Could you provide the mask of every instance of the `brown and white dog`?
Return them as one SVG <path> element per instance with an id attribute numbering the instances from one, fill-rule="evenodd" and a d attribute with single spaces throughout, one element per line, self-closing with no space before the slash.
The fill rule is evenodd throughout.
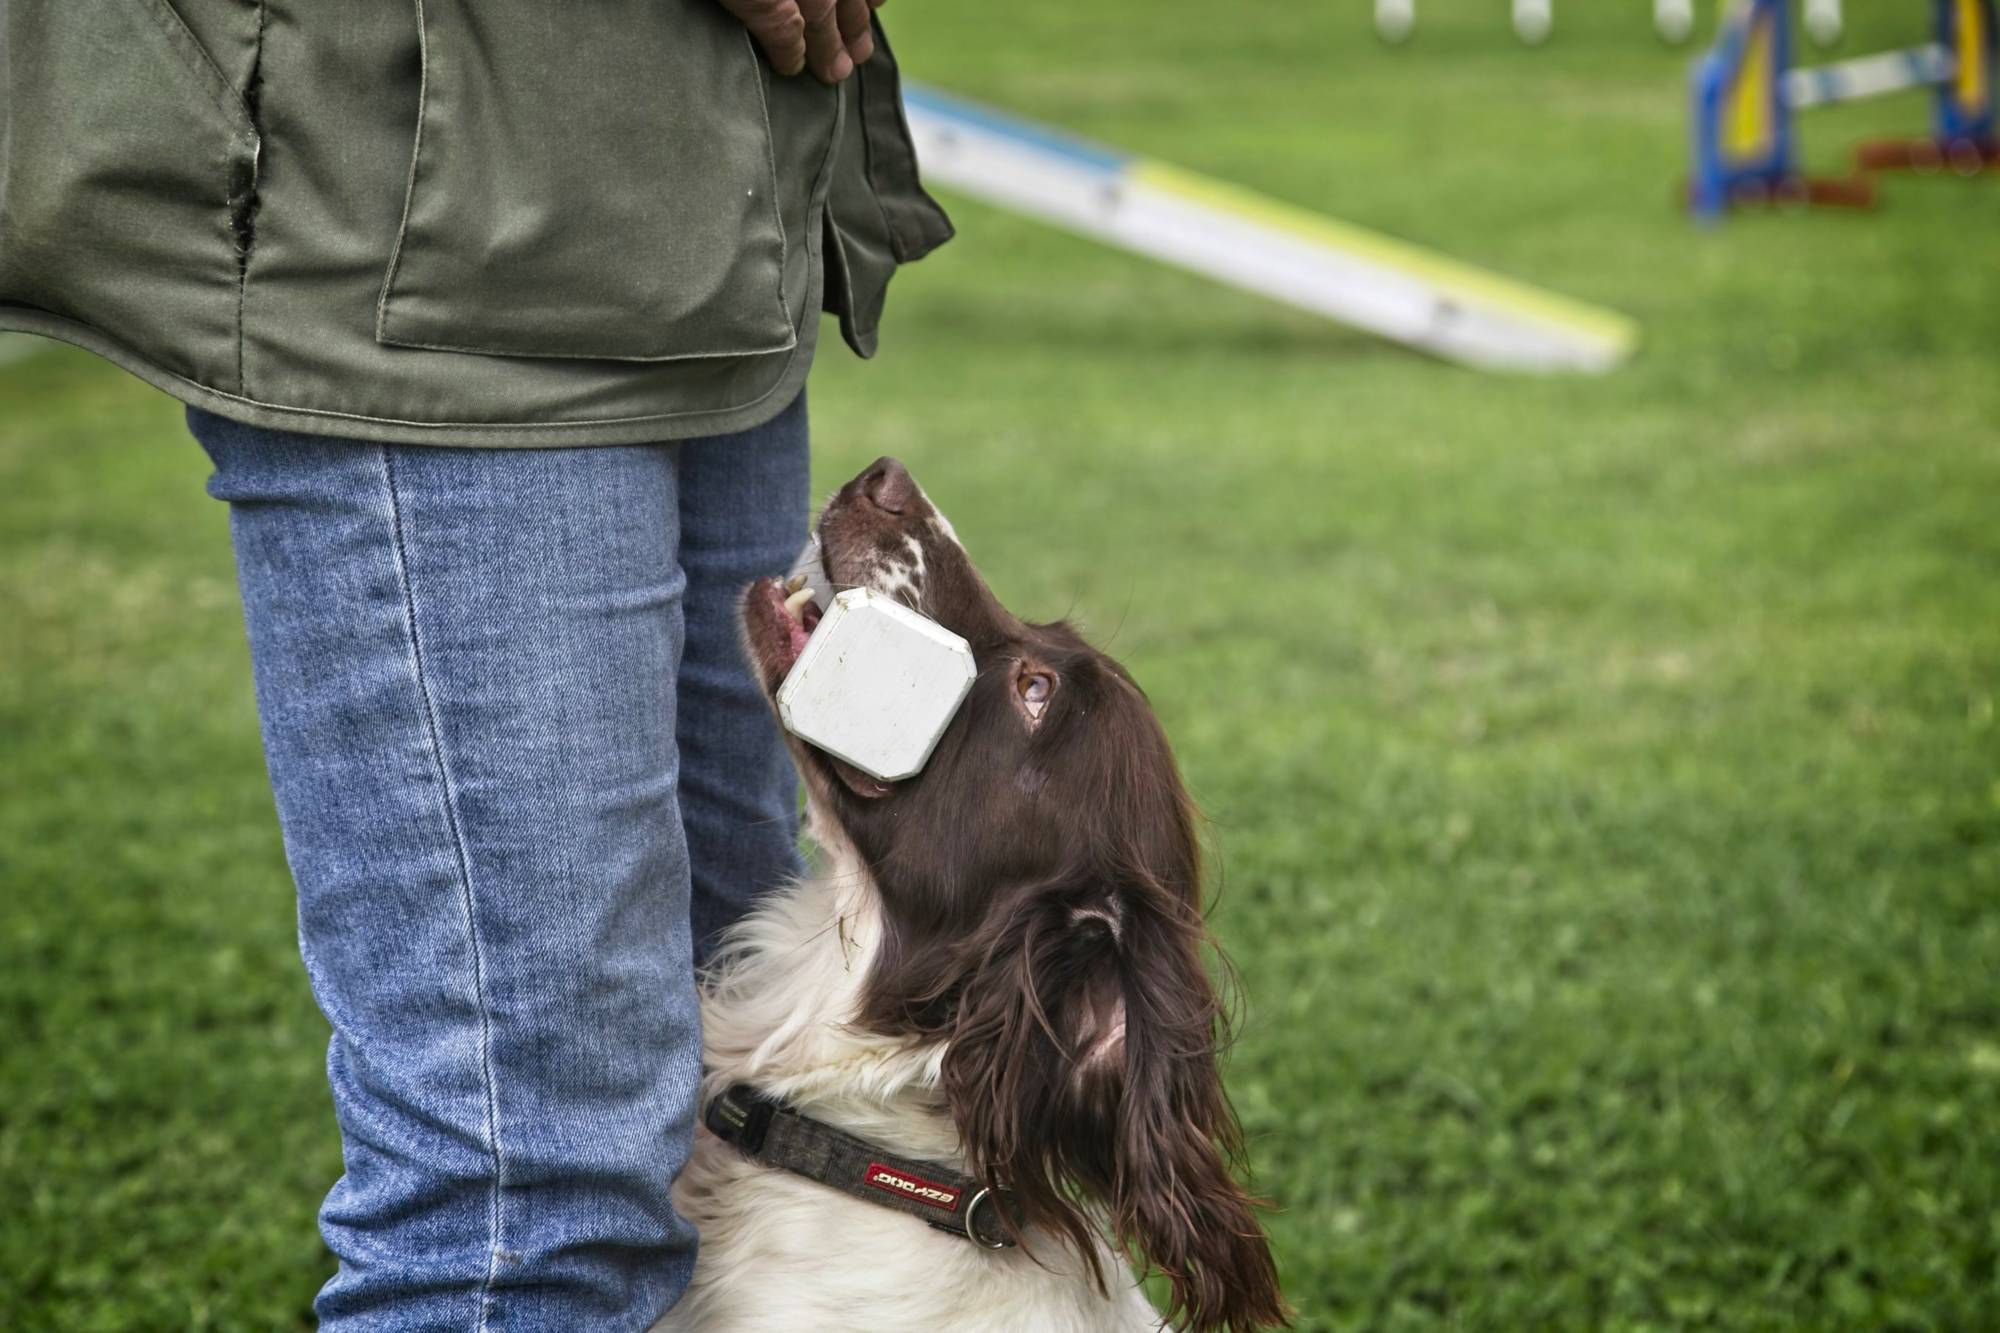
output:
<path id="1" fill-rule="evenodd" d="M 827 579 L 891 594 L 967 639 L 979 675 L 921 775 L 888 785 L 793 739 L 820 863 L 814 875 L 771 898 L 735 929 L 705 983 L 706 1100 L 741 1083 L 904 1158 L 951 1164 L 973 1180 L 1012 1190 L 1015 1248 L 992 1251 L 870 1202 L 755 1161 L 703 1129 L 674 1196 L 703 1239 L 691 1290 L 660 1327 L 673 1330 L 1147 1330 L 1161 1326 L 1124 1257 L 1167 1276 L 1170 1320 L 1189 1329 L 1238 1331 L 1280 1324 L 1287 1317 L 1265 1235 L 1230 1166 L 1241 1145 L 1216 1064 L 1224 1017 L 1206 967 L 1196 820 L 1165 737 L 1143 694 L 1123 669 L 1064 624 L 1027 624 L 998 604 L 942 516 L 899 463 L 884 458 L 839 490 L 818 523 Z M 755 673 L 774 693 L 804 645 L 812 615 L 788 608 L 784 586 L 767 578 L 745 592 L 741 614 Z"/>

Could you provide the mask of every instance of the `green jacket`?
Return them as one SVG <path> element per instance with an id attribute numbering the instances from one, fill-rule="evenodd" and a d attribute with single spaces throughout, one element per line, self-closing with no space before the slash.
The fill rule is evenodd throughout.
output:
<path id="1" fill-rule="evenodd" d="M 784 408 L 803 384 L 824 307 L 859 354 L 870 355 L 889 275 L 951 236 L 949 221 L 920 188 L 888 44 L 840 88 L 772 73 L 737 20 L 707 0 L 0 0 L 0 327 L 49 335 L 92 349 L 185 401 L 250 423 L 378 440 L 456 445 L 580 445 L 651 441 L 746 428 Z"/>

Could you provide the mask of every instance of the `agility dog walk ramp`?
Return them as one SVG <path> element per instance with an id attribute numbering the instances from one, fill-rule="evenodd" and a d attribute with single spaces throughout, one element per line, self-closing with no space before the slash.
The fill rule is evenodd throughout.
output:
<path id="1" fill-rule="evenodd" d="M 1007 209 L 1286 303 L 1451 360 L 1486 370 L 1524 372 L 1604 372 L 1625 361 L 1637 344 L 1638 326 L 1624 315 L 1563 297 L 1170 165 L 1122 153 L 921 87 L 905 86 L 906 111 L 924 177 Z"/>

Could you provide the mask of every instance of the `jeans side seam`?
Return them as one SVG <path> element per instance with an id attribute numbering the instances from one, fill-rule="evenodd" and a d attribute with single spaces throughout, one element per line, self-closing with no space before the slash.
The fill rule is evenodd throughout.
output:
<path id="1" fill-rule="evenodd" d="M 505 1157 L 499 1135 L 496 1082 L 493 1070 L 491 1020 L 484 976 L 484 962 L 475 908 L 471 867 L 420 636 L 415 594 L 409 572 L 408 555 L 392 451 L 386 444 L 378 449 L 393 538 L 393 559 L 404 611 L 411 667 L 424 720 L 426 745 L 440 792 L 440 804 L 455 855 L 472 964 L 472 977 L 480 1027 L 480 1060 L 488 1146 L 494 1172 L 489 1204 L 489 1237 L 486 1272 L 480 1287 L 477 1329 L 482 1333 L 488 1328 L 488 1310 L 502 1248 L 501 1192 L 505 1174 Z"/>

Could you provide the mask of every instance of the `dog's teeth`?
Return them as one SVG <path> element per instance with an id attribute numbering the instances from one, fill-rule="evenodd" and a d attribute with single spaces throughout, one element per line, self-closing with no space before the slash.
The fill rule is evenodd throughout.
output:
<path id="1" fill-rule="evenodd" d="M 783 585 L 785 591 L 789 594 L 794 594 L 806 586 L 806 574 L 800 573 L 791 576 Z"/>
<path id="2" fill-rule="evenodd" d="M 786 611 L 794 620 L 803 623 L 803 608 L 814 596 L 809 588 L 801 587 L 789 595 L 784 604 Z"/>

